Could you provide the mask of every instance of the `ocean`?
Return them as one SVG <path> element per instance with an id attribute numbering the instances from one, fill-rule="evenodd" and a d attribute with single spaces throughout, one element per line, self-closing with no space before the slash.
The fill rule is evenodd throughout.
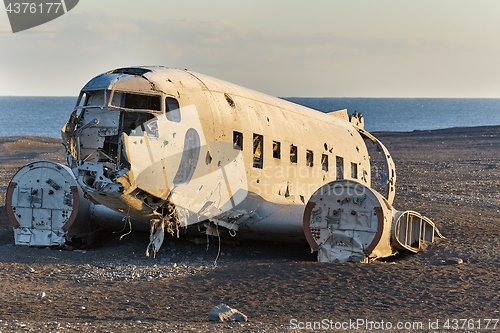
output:
<path id="1" fill-rule="evenodd" d="M 470 127 L 490 125 L 500 125 L 500 99 L 493 99 L 475 98 L 471 99 L 453 98 L 300 98 L 294 97 L 285 99 L 325 112 L 346 108 L 350 114 L 356 111 L 362 114 L 365 120 L 365 129 L 370 132 L 384 131 L 401 132 L 408 132 L 416 130 L 425 130 L 442 129 L 456 127 Z"/>
<path id="2" fill-rule="evenodd" d="M 76 103 L 77 97 L 4 97 L 0 96 L 0 136 L 41 136 L 59 138 L 61 137 L 61 129 L 68 120 L 71 113 Z"/>
<path id="3" fill-rule="evenodd" d="M 408 132 L 416 130 L 424 130 L 441 129 L 455 127 L 469 127 L 489 125 L 500 125 L 500 99 L 423 98 L 318 98 L 286 97 L 287 100 L 325 112 L 346 108 L 350 114 L 356 111 L 362 114 L 365 119 L 365 129 L 370 132 L 386 131 L 401 132 Z M 0 97 L 0 136 L 43 136 L 60 138 L 60 130 L 67 121 L 76 101 L 76 97 Z"/>

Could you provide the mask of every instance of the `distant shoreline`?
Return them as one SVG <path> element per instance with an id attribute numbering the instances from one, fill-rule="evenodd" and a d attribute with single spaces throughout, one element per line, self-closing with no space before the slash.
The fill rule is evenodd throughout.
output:
<path id="1" fill-rule="evenodd" d="M 382 134 L 407 134 L 416 133 L 420 134 L 431 133 L 435 134 L 444 133 L 457 133 L 491 129 L 492 130 L 496 129 L 500 130 L 500 124 L 496 125 L 492 125 L 470 126 L 460 126 L 447 128 L 437 129 L 421 130 L 417 129 L 410 131 L 369 131 L 370 133 L 375 135 Z M 0 136 L 0 143 L 6 141 L 8 137 L 10 140 L 14 140 L 24 138 L 24 139 L 35 138 L 42 138 L 45 140 L 51 139 L 56 140 L 61 140 L 61 137 L 44 136 L 30 135 L 16 135 L 12 136 Z"/>
<path id="2" fill-rule="evenodd" d="M 435 134 L 444 133 L 450 133 L 455 132 L 453 133 L 467 132 L 481 130 L 486 130 L 490 129 L 492 130 L 496 129 L 500 130 L 500 124 L 496 125 L 492 125 L 470 126 L 461 126 L 438 129 L 422 130 L 417 129 L 412 131 L 379 131 L 369 132 L 375 135 L 377 134 L 394 133 L 402 134 L 407 133 L 437 133 Z"/>
<path id="3" fill-rule="evenodd" d="M 411 132 L 415 130 L 436 130 L 457 127 L 491 126 L 500 125 L 500 99 L 470 98 L 358 98 L 344 97 L 340 98 L 298 97 L 290 97 L 286 100 L 321 112 L 328 113 L 334 110 L 347 109 L 349 114 L 357 112 L 363 115 L 366 130 L 372 133 L 383 132 Z M 0 97 L 0 122 L 3 126 L 0 130 L 0 136 L 15 136 L 34 135 L 48 137 L 59 138 L 61 129 L 70 116 L 71 112 L 74 108 L 77 98 L 73 97 L 27 96 L 17 97 Z"/>

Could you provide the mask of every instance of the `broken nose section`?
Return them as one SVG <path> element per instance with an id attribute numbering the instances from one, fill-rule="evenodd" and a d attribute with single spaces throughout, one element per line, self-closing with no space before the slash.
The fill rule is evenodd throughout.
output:
<path id="1" fill-rule="evenodd" d="M 303 221 L 305 236 L 313 251 L 318 251 L 318 262 L 344 262 L 348 261 L 365 262 L 395 255 L 398 251 L 405 250 L 417 253 L 425 242 L 434 242 L 434 236 L 442 237 L 432 221 L 416 212 L 412 211 L 401 212 L 393 208 L 381 194 L 355 181 L 341 180 L 325 184 L 314 193 L 307 204 L 304 214 Z"/>
<path id="2" fill-rule="evenodd" d="M 118 175 L 107 168 L 101 163 L 84 162 L 81 166 L 78 167 L 78 181 L 83 187 L 87 189 L 96 191 L 102 195 L 109 193 L 123 192 L 123 185 L 110 178 L 115 178 L 120 175 Z M 120 174 L 124 174 L 128 170 L 120 170 Z"/>

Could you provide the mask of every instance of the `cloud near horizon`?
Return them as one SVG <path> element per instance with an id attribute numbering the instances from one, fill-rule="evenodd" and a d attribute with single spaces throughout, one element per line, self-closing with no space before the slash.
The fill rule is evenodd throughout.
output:
<path id="1" fill-rule="evenodd" d="M 469 87 L 469 79 L 456 72 L 458 67 L 470 71 L 471 77 L 485 75 L 493 70 L 500 75 L 500 69 L 494 69 L 487 63 L 500 55 L 499 49 L 484 55 L 485 64 L 476 63 L 471 53 L 475 45 L 455 44 L 438 39 L 397 38 L 393 36 L 350 35 L 340 33 L 296 33 L 250 29 L 228 21 L 168 20 L 164 21 L 127 18 L 101 13 L 92 14 L 75 12 L 42 27 L 38 31 L 55 31 L 51 33 L 22 33 L 0 36 L 0 42 L 8 49 L 0 55 L 1 67 L 0 95 L 77 95 L 80 88 L 95 75 L 114 68 L 135 65 L 160 65 L 185 68 L 217 77 L 273 95 L 286 96 L 331 96 L 416 97 L 415 92 L 422 97 L 438 97 L 432 92 L 450 80 L 458 81 L 458 88 L 450 89 L 449 96 L 458 95 L 470 88 L 472 93 L 478 94 L 478 88 Z M 24 64 L 14 66 L 8 64 Z"/>

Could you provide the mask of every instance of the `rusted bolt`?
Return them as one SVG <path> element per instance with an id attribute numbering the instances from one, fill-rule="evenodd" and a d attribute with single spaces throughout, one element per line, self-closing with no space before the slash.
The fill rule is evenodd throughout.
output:
<path id="1" fill-rule="evenodd" d="M 338 215 L 338 211 L 337 210 L 333 210 L 332 214 L 334 215 L 332 216 L 337 216 Z"/>
<path id="2" fill-rule="evenodd" d="M 355 215 L 358 213 L 356 211 L 352 210 L 351 213 L 351 215 Z"/>

